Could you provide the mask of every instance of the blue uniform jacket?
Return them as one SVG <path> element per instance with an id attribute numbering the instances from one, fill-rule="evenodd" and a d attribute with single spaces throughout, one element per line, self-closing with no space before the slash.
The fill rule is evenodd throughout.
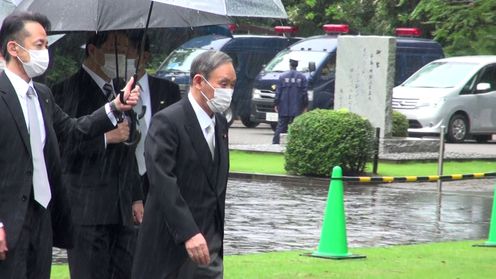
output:
<path id="1" fill-rule="evenodd" d="M 307 81 L 305 76 L 299 72 L 295 70 L 290 70 L 280 75 L 276 89 L 275 103 L 274 103 L 277 107 L 279 116 L 290 116 L 294 117 L 302 113 L 304 109 L 308 106 Z"/>

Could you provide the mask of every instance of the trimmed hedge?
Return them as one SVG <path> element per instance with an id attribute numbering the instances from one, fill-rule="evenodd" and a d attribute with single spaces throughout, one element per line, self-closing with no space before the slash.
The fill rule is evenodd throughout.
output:
<path id="1" fill-rule="evenodd" d="M 285 154 L 285 169 L 290 173 L 298 175 L 329 176 L 331 171 L 334 166 L 341 166 L 345 175 L 355 175 L 363 173 L 366 163 L 371 159 L 373 152 L 374 134 L 374 130 L 369 121 L 356 114 L 350 112 L 346 110 L 325 110 L 317 109 L 303 114 L 296 118 L 293 123 L 289 126 L 287 147 Z"/>
<path id="2" fill-rule="evenodd" d="M 393 110 L 392 117 L 392 122 L 393 120 L 392 127 L 392 136 L 395 137 L 407 137 L 408 135 L 408 130 L 409 124 L 407 119 L 406 116 L 399 112 Z"/>

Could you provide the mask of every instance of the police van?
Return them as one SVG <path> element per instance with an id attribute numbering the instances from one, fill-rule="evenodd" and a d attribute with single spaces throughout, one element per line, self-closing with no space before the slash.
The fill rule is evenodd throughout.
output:
<path id="1" fill-rule="evenodd" d="M 265 67 L 256 78 L 253 87 L 250 118 L 251 122 L 268 123 L 275 129 L 278 116 L 274 109 L 275 86 L 280 75 L 289 69 L 289 57 L 294 55 L 299 57 L 299 65 L 297 69 L 305 75 L 308 81 L 309 109 L 320 108 L 333 109 L 336 54 L 339 34 L 345 34 L 349 32 L 348 24 L 327 24 L 322 27 L 326 35 L 309 37 L 298 42 L 279 52 Z M 395 86 L 400 84 L 416 71 L 424 65 L 434 60 L 444 57 L 443 51 L 440 45 L 433 40 L 418 38 L 421 34 L 419 29 L 413 28 L 396 28 L 396 65 Z"/>
<path id="2" fill-rule="evenodd" d="M 257 75 L 263 67 L 266 64 L 281 50 L 301 39 L 288 35 L 295 32 L 297 28 L 286 26 L 276 26 L 274 30 L 278 35 L 233 35 L 229 36 L 217 35 L 209 35 L 193 38 L 177 48 L 163 61 L 156 73 L 157 77 L 168 79 L 177 83 L 181 91 L 183 97 L 188 93 L 190 82 L 190 74 L 189 72 L 192 61 L 200 54 L 209 50 L 219 50 L 225 52 L 233 59 L 233 63 L 237 74 L 237 82 L 235 86 L 231 106 L 231 108 L 224 114 L 230 124 L 238 115 L 246 127 L 254 127 L 255 123 L 250 122 L 250 111 L 253 83 Z"/>

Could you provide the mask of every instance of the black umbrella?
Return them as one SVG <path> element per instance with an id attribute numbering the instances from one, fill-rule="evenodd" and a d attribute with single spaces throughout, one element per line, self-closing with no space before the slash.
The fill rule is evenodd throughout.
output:
<path id="1" fill-rule="evenodd" d="M 101 31 L 131 29 L 141 29 L 145 28 L 147 22 L 150 6 L 152 1 L 148 0 L 38 0 L 24 0 L 20 2 L 15 11 L 26 11 L 37 12 L 46 15 L 51 22 L 52 26 L 51 31 L 56 32 L 79 31 Z M 208 25 L 223 24 L 228 23 L 230 19 L 225 16 L 176 6 L 162 4 L 155 7 L 149 21 L 149 27 L 153 28 L 176 27 L 187 27 Z"/>

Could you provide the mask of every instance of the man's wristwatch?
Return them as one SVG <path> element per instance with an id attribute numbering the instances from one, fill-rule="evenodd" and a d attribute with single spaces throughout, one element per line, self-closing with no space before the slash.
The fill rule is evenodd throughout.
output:
<path id="1" fill-rule="evenodd" d="M 110 109 L 114 116 L 117 120 L 119 123 L 123 121 L 124 120 L 123 113 L 118 110 L 114 102 L 115 101 L 110 101 L 112 102 L 109 102 Z"/>

